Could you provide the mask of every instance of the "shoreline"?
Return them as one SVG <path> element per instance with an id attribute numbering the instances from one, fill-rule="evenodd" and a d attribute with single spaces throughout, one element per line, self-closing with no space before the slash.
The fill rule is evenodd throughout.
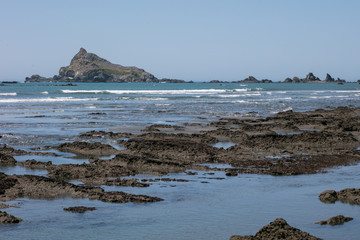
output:
<path id="1" fill-rule="evenodd" d="M 78 135 L 80 141 L 34 149 L 31 153 L 5 146 L 0 147 L 0 157 L 2 165 L 25 167 L 31 169 L 40 169 L 48 171 L 47 177 L 12 175 L 1 175 L 0 186 L 3 191 L 0 195 L 2 202 L 22 197 L 39 198 L 56 198 L 64 195 L 118 203 L 128 202 L 143 203 L 164 200 L 155 196 L 147 196 L 105 191 L 99 186 L 117 186 L 146 187 L 154 181 L 187 182 L 182 179 L 174 179 L 161 177 L 169 173 L 182 173 L 193 174 L 190 170 L 207 171 L 223 171 L 229 177 L 241 174 L 260 174 L 278 176 L 286 176 L 304 174 L 316 174 L 325 172 L 329 168 L 354 164 L 360 161 L 359 145 L 360 131 L 360 108 L 339 107 L 333 110 L 319 110 L 304 112 L 296 112 L 290 111 L 278 113 L 269 117 L 259 117 L 251 116 L 240 118 L 221 118 L 217 121 L 204 125 L 190 123 L 180 126 L 157 124 L 148 126 L 137 134 L 118 132 L 92 131 Z M 64 164 L 54 165 L 50 162 L 39 162 L 35 160 L 15 161 L 14 156 L 51 154 L 51 150 L 71 153 L 90 159 L 88 164 Z M 125 150 L 119 150 L 103 142 L 107 139 L 115 139 Z M 140 174 L 148 174 L 159 177 L 140 181 L 131 177 Z M 218 143 L 232 143 L 233 145 L 226 148 L 213 147 Z M 203 164 L 225 164 L 229 167 L 222 168 L 212 167 Z M 85 185 L 75 185 L 69 182 L 75 180 Z"/>

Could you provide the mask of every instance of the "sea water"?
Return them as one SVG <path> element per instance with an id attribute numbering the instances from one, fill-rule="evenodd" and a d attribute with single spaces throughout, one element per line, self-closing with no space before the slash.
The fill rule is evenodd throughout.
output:
<path id="1" fill-rule="evenodd" d="M 9 203 L 21 207 L 6 209 L 8 213 L 24 219 L 20 224 L 8 226 L 0 226 L 0 239 L 228 239 L 232 234 L 253 235 L 263 226 L 278 217 L 284 218 L 293 226 L 325 239 L 359 239 L 360 207 L 342 203 L 330 204 L 321 203 L 318 199 L 318 194 L 327 189 L 339 190 L 348 187 L 359 187 L 360 173 L 360 165 L 331 169 L 325 174 L 279 177 L 255 175 L 240 175 L 236 177 L 227 177 L 224 172 L 214 172 L 214 176 L 206 172 L 200 172 L 196 175 L 174 174 L 165 177 L 186 179 L 190 182 L 156 182 L 147 188 L 113 187 L 104 187 L 105 189 L 161 197 L 165 201 L 148 204 L 115 204 L 79 199 L 66 198 L 41 200 L 27 199 L 18 199 Z M 360 85 L 355 83 L 338 84 L 291 84 L 275 83 L 271 84 L 209 83 L 173 84 L 163 83 L 80 83 L 75 86 L 66 86 L 60 83 L 19 83 L 0 86 L 0 142 L 19 149 L 29 150 L 38 147 L 57 145 L 63 142 L 78 140 L 77 135 L 92 130 L 119 131 L 131 131 L 153 124 L 163 124 L 180 125 L 186 123 L 194 123 L 205 124 L 223 117 L 239 117 L 247 115 L 264 116 L 287 110 L 300 111 L 314 110 L 319 108 L 330 109 L 340 106 L 360 107 Z M 27 156 L 38 161 L 52 161 L 56 164 L 86 162 L 86 159 L 75 159 L 69 154 L 55 152 L 61 156 Z M 313 223 L 340 214 L 352 217 L 355 219 L 341 226 L 329 227 Z M 47 172 L 16 167 L 0 169 L 7 174 L 30 174 L 43 175 Z M 81 214 L 75 214 L 63 211 L 63 208 L 76 205 L 95 206 L 97 210 Z M 19 161 L 26 161 L 26 157 L 17 157 Z"/>

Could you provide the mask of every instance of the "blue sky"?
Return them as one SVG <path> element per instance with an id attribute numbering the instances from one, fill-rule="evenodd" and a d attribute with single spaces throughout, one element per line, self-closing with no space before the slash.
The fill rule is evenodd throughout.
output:
<path id="1" fill-rule="evenodd" d="M 48 77 L 58 73 L 59 67 L 68 65 L 72 57 L 82 47 L 112 62 L 127 66 L 138 66 L 160 78 L 164 77 L 198 81 L 206 81 L 217 79 L 226 81 L 239 80 L 251 75 L 259 79 L 268 78 L 279 82 L 288 77 L 298 76 L 303 77 L 310 71 L 323 79 L 326 73 L 351 81 L 360 80 L 360 1 L 354 0 L 229 0 L 109 0 L 72 0 L 51 1 L 45 0 L 0 0 L 0 80 L 16 80 L 23 81 L 25 77 L 36 73 Z"/>

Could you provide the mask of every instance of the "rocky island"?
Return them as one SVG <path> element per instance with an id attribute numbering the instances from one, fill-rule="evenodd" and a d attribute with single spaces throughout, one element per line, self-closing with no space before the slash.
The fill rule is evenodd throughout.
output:
<path id="1" fill-rule="evenodd" d="M 100 57 L 93 53 L 88 53 L 83 47 L 72 59 L 69 66 L 61 67 L 58 74 L 50 78 L 43 77 L 37 74 L 26 78 L 24 82 L 172 82 L 174 83 L 185 82 L 184 80 L 170 79 L 159 79 L 142 69 L 135 67 L 126 67 L 118 64 L 114 64 L 105 59 Z"/>
<path id="2" fill-rule="evenodd" d="M 282 82 L 287 83 L 345 83 L 346 81 L 342 79 L 338 78 L 336 79 L 332 77 L 331 76 L 331 75 L 327 73 L 325 79 L 323 80 L 316 76 L 311 72 L 309 72 L 306 76 L 305 78 L 301 78 L 297 77 L 296 76 L 291 79 L 292 78 L 287 78 Z"/>

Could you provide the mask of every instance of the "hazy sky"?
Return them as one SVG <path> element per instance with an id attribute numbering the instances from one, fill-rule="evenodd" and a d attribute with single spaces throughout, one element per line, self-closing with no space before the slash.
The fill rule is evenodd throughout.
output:
<path id="1" fill-rule="evenodd" d="M 27 76 L 38 74 L 48 77 L 58 73 L 59 67 L 69 65 L 71 59 L 82 47 L 112 62 L 126 66 L 136 66 L 142 68 L 160 78 L 164 77 L 198 81 L 206 81 L 217 79 L 226 81 L 243 79 L 251 74 L 259 79 L 268 78 L 276 81 L 295 76 L 304 77 L 309 71 L 323 79 L 326 73 L 351 81 L 360 80 L 360 1 L 356 0 L 125 0 L 60 0 L 0 0 L 0 80 L 23 80 Z"/>

